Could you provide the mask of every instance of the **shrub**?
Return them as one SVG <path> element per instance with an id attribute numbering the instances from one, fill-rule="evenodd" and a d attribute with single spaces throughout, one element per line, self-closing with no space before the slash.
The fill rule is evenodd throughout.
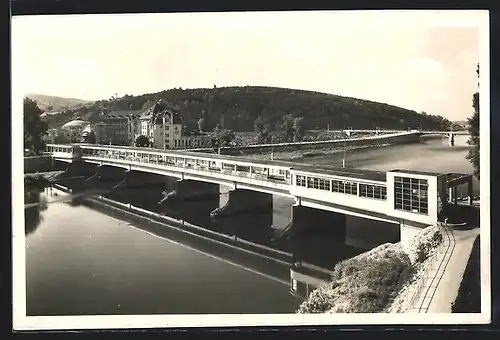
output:
<path id="1" fill-rule="evenodd" d="M 328 311 L 332 312 L 355 313 L 370 313 L 383 311 L 394 298 L 402 287 L 411 277 L 414 269 L 408 256 L 401 250 L 384 251 L 378 256 L 353 258 L 339 263 L 335 266 L 332 276 L 332 283 L 321 287 L 314 291 L 310 296 L 299 308 L 298 313 L 323 313 Z"/>
<path id="2" fill-rule="evenodd" d="M 421 263 L 425 261 L 432 253 L 432 251 L 436 249 L 438 245 L 443 242 L 443 235 L 440 229 L 435 227 L 431 227 L 423 231 L 424 232 L 413 240 L 409 250 L 410 256 L 412 263 Z"/>

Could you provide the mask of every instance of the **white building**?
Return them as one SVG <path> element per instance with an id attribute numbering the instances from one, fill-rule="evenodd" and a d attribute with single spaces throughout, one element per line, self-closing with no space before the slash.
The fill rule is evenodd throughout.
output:
<path id="1" fill-rule="evenodd" d="M 94 129 L 96 136 L 97 144 L 129 145 L 133 145 L 136 137 L 140 134 L 140 121 L 139 119 L 140 115 L 138 111 L 128 110 L 122 111 L 115 111 L 101 115 L 101 123 L 96 123 Z"/>
<path id="2" fill-rule="evenodd" d="M 210 141 L 209 135 L 184 135 L 182 120 L 180 116 L 176 110 L 166 103 L 160 100 L 144 113 L 140 118 L 140 134 L 147 136 L 152 144 L 154 148 L 171 149 L 176 149 L 197 148 L 206 147 Z"/>

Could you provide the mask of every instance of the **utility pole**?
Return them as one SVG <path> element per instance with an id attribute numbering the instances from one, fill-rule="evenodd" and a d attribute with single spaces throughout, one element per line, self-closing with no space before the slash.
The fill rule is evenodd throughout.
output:
<path id="1" fill-rule="evenodd" d="M 164 151 L 166 149 L 165 136 L 165 116 L 163 113 L 163 121 L 162 119 L 163 125 L 162 123 L 163 129 L 163 133 L 162 137 L 163 143 L 163 147 Z"/>
<path id="2" fill-rule="evenodd" d="M 343 144 L 343 155 L 342 164 L 342 168 L 345 168 L 346 166 L 346 144 L 347 134 L 345 131 L 342 133 L 344 141 Z"/>

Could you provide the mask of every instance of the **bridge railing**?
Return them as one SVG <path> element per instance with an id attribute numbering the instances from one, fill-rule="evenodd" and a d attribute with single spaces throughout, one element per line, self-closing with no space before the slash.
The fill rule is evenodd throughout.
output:
<path id="1" fill-rule="evenodd" d="M 232 182 L 236 181 L 246 184 L 252 184 L 273 189 L 278 189 L 289 192 L 290 188 L 290 180 L 286 181 L 277 180 L 256 174 L 239 172 L 230 170 L 224 170 L 218 171 L 207 168 L 203 169 L 199 167 L 189 166 L 187 164 L 177 163 L 178 164 L 153 161 L 147 157 L 141 158 L 137 157 L 125 159 L 110 155 L 106 155 L 92 156 L 86 155 L 81 158 L 87 160 L 91 160 L 101 162 L 111 161 L 111 163 L 117 163 L 127 165 L 131 165 L 144 166 L 152 168 L 168 170 L 204 177 L 209 176 L 218 179 Z"/>

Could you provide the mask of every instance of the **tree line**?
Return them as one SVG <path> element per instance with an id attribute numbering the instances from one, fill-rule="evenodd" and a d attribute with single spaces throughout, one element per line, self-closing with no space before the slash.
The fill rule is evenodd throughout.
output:
<path id="1" fill-rule="evenodd" d="M 127 95 L 120 97 L 116 95 L 109 99 L 96 101 L 91 105 L 65 111 L 57 115 L 50 115 L 45 117 L 51 126 L 59 126 L 78 116 L 93 123 L 98 121 L 102 113 L 117 110 L 131 110 L 141 112 L 152 106 L 160 98 L 172 104 L 179 112 L 188 131 L 197 131 L 201 120 L 204 130 L 213 131 L 217 125 L 238 132 L 250 132 L 255 130 L 255 120 L 263 120 L 262 130 L 267 123 L 274 129 L 277 124 L 283 124 L 283 116 L 303 117 L 301 125 L 304 130 L 332 128 L 341 129 L 350 126 L 361 129 L 373 129 L 377 127 L 389 129 L 405 129 L 409 127 L 427 129 L 446 129 L 453 125 L 450 121 L 438 115 L 404 109 L 386 104 L 322 93 L 280 88 L 246 86 L 244 87 L 235 87 L 192 89 L 172 89 L 160 92 L 135 96 Z"/>

